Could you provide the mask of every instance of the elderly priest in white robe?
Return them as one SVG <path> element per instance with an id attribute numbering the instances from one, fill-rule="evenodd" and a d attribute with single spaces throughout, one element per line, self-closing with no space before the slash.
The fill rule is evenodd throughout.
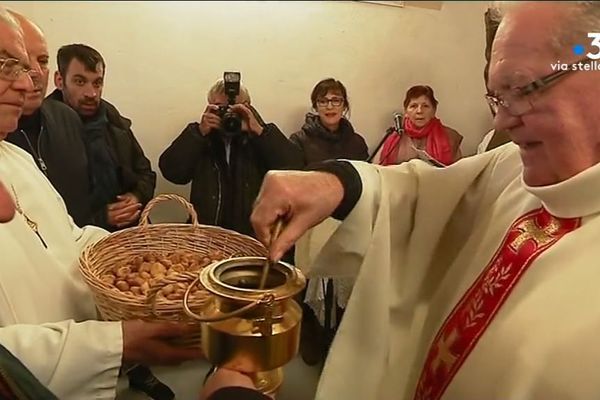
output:
<path id="1" fill-rule="evenodd" d="M 0 225 L 0 343 L 29 368 L 32 373 L 60 399 L 114 399 L 118 374 L 122 363 L 166 364 L 180 362 L 200 356 L 200 350 L 174 347 L 164 339 L 189 333 L 188 329 L 178 324 L 148 323 L 140 321 L 110 322 L 93 321 L 97 317 L 93 300 L 77 270 L 77 260 L 83 247 L 107 233 L 94 227 L 77 228 L 68 215 L 63 201 L 26 152 L 4 141 L 7 133 L 15 130 L 22 111 L 26 92 L 34 90 L 28 71 L 40 67 L 37 62 L 29 62 L 20 28 L 12 17 L 0 8 L 0 179 L 12 197 L 16 211 L 13 220 Z"/>
<path id="2" fill-rule="evenodd" d="M 496 111 L 495 129 L 507 130 L 513 142 L 483 155 L 465 159 L 446 169 L 434 169 L 417 160 L 395 167 L 380 167 L 358 162 L 336 161 L 316 167 L 319 172 L 273 172 L 267 176 L 251 219 L 262 242 L 269 243 L 269 229 L 278 217 L 288 223 L 270 251 L 275 260 L 304 232 L 332 214 L 344 221 L 326 244 L 311 273 L 329 276 L 357 276 L 356 284 L 327 361 L 317 393 L 318 400 L 388 400 L 597 399 L 600 394 L 600 380 L 597 373 L 600 362 L 600 260 L 600 75 L 595 60 L 599 52 L 600 2 L 541 2 L 518 4 L 508 10 L 498 30 L 492 53 L 488 99 Z M 551 68 L 558 60 L 570 66 L 565 72 Z"/>

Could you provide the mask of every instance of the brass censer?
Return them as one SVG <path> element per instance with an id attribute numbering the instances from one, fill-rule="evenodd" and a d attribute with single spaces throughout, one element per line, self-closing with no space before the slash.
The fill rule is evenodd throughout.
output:
<path id="1" fill-rule="evenodd" d="M 292 297 L 298 293 L 306 286 L 306 280 L 302 273 L 292 265 L 281 261 L 270 266 L 267 273 L 264 288 L 260 290 L 262 272 L 266 261 L 266 257 L 238 257 L 217 262 L 201 270 L 197 279 L 188 289 L 184 298 L 184 308 L 187 315 L 202 322 L 202 349 L 208 360 L 216 366 L 239 371 L 251 375 L 257 389 L 266 394 L 275 394 L 283 380 L 282 366 L 292 360 L 298 352 L 300 338 L 301 308 Z M 200 280 L 205 289 L 214 294 L 213 299 L 199 316 L 188 308 L 188 298 L 192 287 Z"/>

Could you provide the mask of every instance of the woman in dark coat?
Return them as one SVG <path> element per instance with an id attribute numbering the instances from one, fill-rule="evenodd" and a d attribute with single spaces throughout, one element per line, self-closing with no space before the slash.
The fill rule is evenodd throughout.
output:
<path id="1" fill-rule="evenodd" d="M 305 165 L 332 159 L 368 160 L 368 149 L 365 141 L 361 135 L 356 133 L 352 125 L 346 117 L 350 107 L 345 86 L 339 81 L 329 77 L 317 83 L 311 94 L 312 110 L 306 115 L 305 122 L 300 131 L 291 135 L 290 140 L 301 148 Z M 320 322 L 311 307 L 304 303 L 300 350 L 302 357 L 307 364 L 312 365 L 319 363 L 324 359 L 334 335 L 343 311 L 339 306 L 335 293 L 337 283 L 330 279 L 324 280 L 320 279 L 311 283 L 321 285 L 325 298 L 323 302 L 312 299 L 307 299 L 313 307 L 320 310 L 316 313 L 322 317 Z M 299 254 L 297 249 L 297 261 Z"/>
<path id="2" fill-rule="evenodd" d="M 321 80 L 314 88 L 311 95 L 312 111 L 307 114 L 301 130 L 291 135 L 290 140 L 301 148 L 306 165 L 330 159 L 342 159 L 364 160 L 368 159 L 368 148 L 362 136 L 354 131 L 353 127 L 346 117 L 350 107 L 346 89 L 341 82 L 332 78 Z"/>

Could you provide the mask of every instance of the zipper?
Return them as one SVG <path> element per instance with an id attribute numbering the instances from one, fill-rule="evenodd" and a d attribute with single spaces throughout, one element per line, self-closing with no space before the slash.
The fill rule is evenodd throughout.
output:
<path id="1" fill-rule="evenodd" d="M 218 227 L 218 222 L 220 218 L 221 206 L 222 199 L 221 176 L 221 172 L 215 160 L 214 165 L 217 172 L 217 177 L 218 195 L 218 199 L 214 225 Z"/>
<path id="2" fill-rule="evenodd" d="M 40 128 L 40 132 L 38 136 L 37 144 L 37 148 L 38 160 L 43 173 L 47 176 L 47 166 L 45 162 L 42 157 L 41 149 L 40 142 L 41 144 L 41 139 L 44 132 L 44 129 L 43 124 Z"/>
<path id="3" fill-rule="evenodd" d="M 37 144 L 37 151 L 33 146 L 26 132 L 22 129 L 20 131 L 24 136 L 33 155 L 36 159 L 39 165 L 42 172 L 47 176 L 47 166 L 45 162 L 41 156 L 40 145 L 41 137 L 43 133 L 43 126 L 42 126 L 38 137 Z"/>

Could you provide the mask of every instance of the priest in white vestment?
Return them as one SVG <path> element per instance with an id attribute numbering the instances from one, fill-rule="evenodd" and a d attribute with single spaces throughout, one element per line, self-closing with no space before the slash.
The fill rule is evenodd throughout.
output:
<path id="1" fill-rule="evenodd" d="M 44 383 L 56 394 L 68 397 L 75 393 L 90 396 L 81 398 L 115 398 L 114 390 L 120 366 L 123 345 L 120 323 L 98 322 L 75 323 L 75 321 L 96 320 L 97 316 L 91 293 L 81 278 L 76 264 L 81 250 L 89 243 L 105 235 L 106 231 L 93 227 L 78 228 L 73 224 L 60 197 L 37 168 L 28 153 L 4 141 L 0 145 L 0 177 L 17 205 L 17 213 L 12 221 L 0 226 L 0 237 L 3 259 L 0 271 L 0 286 L 2 293 L 0 300 L 0 342 L 14 354 Z M 27 218 L 38 225 L 37 233 L 28 225 Z M 49 321 L 57 321 L 40 326 Z"/>
<path id="2" fill-rule="evenodd" d="M 191 333 L 188 328 L 178 324 L 148 323 L 140 321 L 110 322 L 97 321 L 97 315 L 91 294 L 79 274 L 77 266 L 79 254 L 85 246 L 108 233 L 98 228 L 88 227 L 81 229 L 74 225 L 61 198 L 37 167 L 28 153 L 3 141 L 7 134 L 15 129 L 28 93 L 34 91 L 30 73 L 41 73 L 38 60 L 28 60 L 21 30 L 16 22 L 4 9 L 0 9 L 0 178 L 13 200 L 16 212 L 12 220 L 0 225 L 0 343 L 29 368 L 36 378 L 61 399 L 114 399 L 118 375 L 122 362 L 141 363 L 174 363 L 200 357 L 199 349 L 176 348 L 163 340 Z"/>
<path id="3" fill-rule="evenodd" d="M 542 2 L 515 5 L 501 23 L 493 46 L 488 100 L 496 112 L 495 128 L 508 131 L 513 142 L 480 156 L 463 159 L 449 168 L 437 169 L 415 160 L 396 167 L 380 167 L 359 162 L 334 161 L 315 167 L 319 172 L 271 172 L 265 179 L 252 218 L 258 236 L 267 244 L 276 218 L 282 218 L 288 223 L 270 251 L 276 260 L 302 233 L 332 214 L 343 222 L 324 247 L 309 273 L 316 276 L 357 277 L 354 289 L 324 369 L 317 395 L 318 400 L 386 400 L 597 399 L 600 392 L 596 371 L 600 361 L 598 334 L 600 327 L 600 246 L 600 95 L 600 72 L 587 68 L 600 48 L 597 38 L 586 36 L 600 25 L 600 5 L 596 2 Z M 558 71 L 550 66 L 559 59 L 570 64 L 567 71 Z"/>

